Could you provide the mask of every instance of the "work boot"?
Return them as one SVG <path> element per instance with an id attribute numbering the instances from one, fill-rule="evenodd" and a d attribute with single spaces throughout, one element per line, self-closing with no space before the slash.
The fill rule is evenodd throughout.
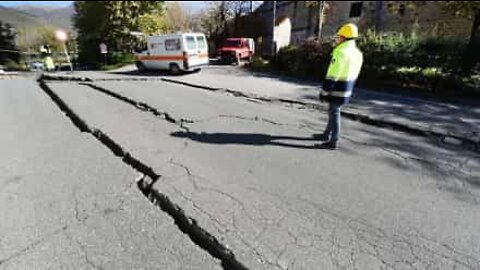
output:
<path id="1" fill-rule="evenodd" d="M 313 139 L 321 141 L 329 141 L 330 139 L 328 135 L 321 133 L 323 134 L 313 134 Z"/>
<path id="2" fill-rule="evenodd" d="M 335 142 L 329 141 L 321 144 L 317 144 L 316 147 L 320 149 L 335 150 L 337 149 L 337 143 Z"/>

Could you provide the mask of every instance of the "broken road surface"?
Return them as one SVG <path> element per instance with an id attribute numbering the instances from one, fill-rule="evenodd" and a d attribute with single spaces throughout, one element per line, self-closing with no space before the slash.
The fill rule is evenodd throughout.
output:
<path id="1" fill-rule="evenodd" d="M 0 269 L 36 268 L 45 269 L 77 268 L 110 269 L 126 268 L 167 269 L 480 269 L 480 160 L 477 153 L 427 137 L 420 137 L 344 119 L 340 151 L 316 150 L 311 135 L 320 131 L 326 123 L 326 114 L 294 104 L 272 103 L 155 80 L 135 81 L 130 77 L 118 75 L 111 81 L 45 81 L 37 84 L 31 78 L 0 81 L 0 141 L 2 152 L 0 156 Z"/>
<path id="2" fill-rule="evenodd" d="M 170 216 L 160 211 L 148 201 L 137 187 L 138 172 L 126 165 L 92 137 L 79 131 L 32 79 L 0 80 L 0 173 L 0 269 L 222 269 L 219 261 L 214 259 L 206 252 L 190 241 L 189 237 L 179 230 Z"/>

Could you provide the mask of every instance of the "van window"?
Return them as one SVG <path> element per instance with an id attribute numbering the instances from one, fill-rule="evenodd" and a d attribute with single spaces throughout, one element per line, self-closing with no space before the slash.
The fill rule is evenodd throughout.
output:
<path id="1" fill-rule="evenodd" d="M 241 47 L 242 45 L 242 41 L 237 39 L 227 39 L 224 44 L 225 47 Z"/>
<path id="2" fill-rule="evenodd" d="M 181 49 L 181 43 L 179 39 L 169 39 L 165 40 L 165 50 L 170 51 L 177 51 Z"/>
<path id="3" fill-rule="evenodd" d="M 194 50 L 196 49 L 196 45 L 195 40 L 193 36 L 187 36 L 186 38 L 187 48 L 190 50 Z"/>
<path id="4" fill-rule="evenodd" d="M 205 49 L 206 47 L 206 42 L 204 37 L 202 36 L 197 36 L 197 40 L 198 48 L 201 49 Z"/>

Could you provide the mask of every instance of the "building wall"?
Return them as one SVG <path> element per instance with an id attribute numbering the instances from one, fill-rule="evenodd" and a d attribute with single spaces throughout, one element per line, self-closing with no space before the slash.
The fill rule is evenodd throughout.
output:
<path id="1" fill-rule="evenodd" d="M 359 26 L 360 33 L 365 33 L 369 28 L 378 32 L 401 32 L 407 34 L 414 32 L 421 36 L 438 37 L 450 37 L 469 38 L 473 23 L 471 19 L 456 17 L 450 12 L 443 9 L 443 4 L 439 1 L 418 1 L 413 9 L 409 7 L 406 1 L 326 1 L 328 7 L 325 11 L 322 28 L 322 38 L 327 39 L 333 37 L 340 26 L 349 22 L 353 22 Z M 319 11 L 318 7 L 307 7 L 305 1 L 277 1 L 276 17 L 276 23 L 288 17 L 292 23 L 290 44 L 300 44 L 305 40 L 311 37 L 318 37 L 318 27 Z M 249 27 L 257 33 L 249 36 L 260 37 L 263 43 L 259 45 L 265 55 L 271 53 L 273 21 L 273 1 L 265 1 L 259 9 L 251 16 L 264 21 L 261 27 Z M 362 3 L 361 13 L 359 17 L 349 17 L 353 3 Z M 402 12 L 398 12 L 402 5 L 406 8 Z"/>
<path id="2" fill-rule="evenodd" d="M 328 6 L 324 13 L 324 23 L 322 29 L 322 37 L 326 38 L 331 37 L 335 35 L 339 27 L 346 23 L 352 22 L 358 25 L 360 18 L 349 18 L 351 3 L 356 1 L 327 1 Z"/>
<path id="3" fill-rule="evenodd" d="M 275 18 L 276 18 L 275 23 L 277 25 L 287 17 L 291 22 L 290 44 L 300 44 L 308 37 L 316 35 L 316 31 L 318 31 L 318 9 L 305 7 L 305 1 L 276 1 L 277 3 Z M 264 33 L 263 37 L 264 53 L 267 54 L 271 53 L 271 48 L 273 24 L 273 1 L 265 1 L 255 14 L 260 14 L 264 20 L 264 29 L 260 31 Z M 283 34 L 277 31 L 277 35 L 280 35 L 279 39 L 283 39 Z"/>
<path id="4" fill-rule="evenodd" d="M 472 20 L 468 18 L 463 18 L 455 16 L 451 11 L 448 11 L 443 8 L 443 3 L 434 1 L 418 1 L 413 5 L 409 6 L 408 1 L 327 1 L 330 7 L 326 15 L 326 20 L 323 33 L 327 36 L 334 35 L 335 30 L 343 23 L 348 22 L 353 22 L 357 24 L 361 30 L 374 29 L 378 32 L 401 32 L 407 34 L 414 32 L 420 35 L 435 37 L 469 37 L 472 29 Z M 357 18 L 349 18 L 351 5 L 356 2 L 363 2 L 362 15 Z"/>
<path id="5" fill-rule="evenodd" d="M 450 11 L 444 9 L 444 4 L 440 1 L 419 1 L 413 6 L 409 8 L 407 1 L 385 1 L 382 12 L 384 17 L 383 25 L 377 25 L 380 31 L 393 31 L 407 33 L 414 31 L 419 35 L 435 37 L 469 37 L 472 29 L 473 21 L 468 18 L 457 17 Z M 365 1 L 368 8 L 365 13 L 364 19 L 370 27 L 374 27 L 371 22 L 376 18 L 372 15 L 376 1 Z M 402 5 L 404 8 L 404 13 L 398 12 Z M 394 10 L 393 12 L 388 10 Z"/>
<path id="6" fill-rule="evenodd" d="M 445 10 L 441 1 L 418 1 L 414 6 L 409 6 L 407 1 L 327 1 L 330 7 L 326 15 L 326 20 L 323 33 L 327 36 L 334 35 L 335 30 L 343 23 L 348 22 L 353 22 L 357 24 L 361 30 L 374 29 L 378 32 L 400 32 L 407 34 L 414 32 L 422 36 L 435 37 L 469 37 L 472 27 L 472 20 L 468 18 L 463 18 L 455 16 L 452 12 Z M 363 2 L 362 15 L 357 18 L 349 18 L 351 5 L 356 2 Z M 399 11 L 403 8 L 403 12 Z"/>

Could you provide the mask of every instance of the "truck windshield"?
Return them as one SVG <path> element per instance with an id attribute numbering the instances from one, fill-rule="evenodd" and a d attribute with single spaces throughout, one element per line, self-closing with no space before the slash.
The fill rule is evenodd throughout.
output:
<path id="1" fill-rule="evenodd" d="M 241 47 L 242 42 L 239 40 L 226 40 L 224 44 L 225 47 Z"/>

